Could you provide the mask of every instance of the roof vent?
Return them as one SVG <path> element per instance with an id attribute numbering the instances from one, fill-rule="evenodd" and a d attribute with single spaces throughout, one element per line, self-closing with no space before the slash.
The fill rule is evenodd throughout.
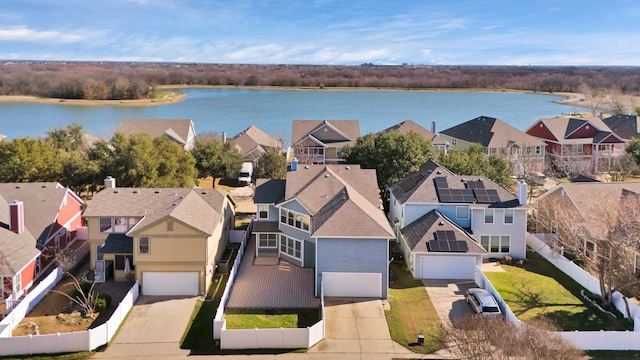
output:
<path id="1" fill-rule="evenodd" d="M 113 193 L 117 194 L 119 191 L 118 190 L 114 190 Z"/>
<path id="2" fill-rule="evenodd" d="M 19 185 L 18 185 L 14 188 L 19 189 L 22 187 Z"/>
<path id="3" fill-rule="evenodd" d="M 327 173 L 325 173 L 324 177 L 327 178 L 329 178 L 331 176 Z"/>
<path id="4" fill-rule="evenodd" d="M 133 190 L 133 193 L 136 194 L 138 193 L 138 190 Z"/>
<path id="5" fill-rule="evenodd" d="M 310 168 L 309 165 L 305 165 L 304 168 L 305 169 L 309 169 Z"/>
<path id="6" fill-rule="evenodd" d="M 160 190 L 155 190 L 154 192 L 155 194 L 159 194 L 160 192 Z"/>
<path id="7" fill-rule="evenodd" d="M 444 226 L 444 222 L 441 221 L 437 224 L 440 226 Z"/>
<path id="8" fill-rule="evenodd" d="M 345 168 L 346 170 L 350 170 L 351 169 L 350 166 L 346 166 Z"/>
<path id="9" fill-rule="evenodd" d="M 202 191 L 201 193 L 202 195 L 206 195 L 208 193 L 206 191 Z"/>
<path id="10" fill-rule="evenodd" d="M 47 188 L 47 186 L 48 185 L 45 184 L 41 185 L 41 188 Z"/>
<path id="11" fill-rule="evenodd" d="M 443 173 L 439 170 L 435 173 L 437 174 L 441 174 Z"/>
<path id="12" fill-rule="evenodd" d="M 465 178 L 461 178 L 460 182 L 464 182 L 467 180 Z"/>

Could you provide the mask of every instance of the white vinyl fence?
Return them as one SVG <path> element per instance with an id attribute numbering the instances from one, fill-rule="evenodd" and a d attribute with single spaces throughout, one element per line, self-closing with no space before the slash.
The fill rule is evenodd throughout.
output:
<path id="1" fill-rule="evenodd" d="M 92 329 L 85 331 L 40 335 L 34 335 L 14 337 L 4 337 L 0 338 L 0 356 L 13 355 L 26 355 L 52 353 L 59 353 L 89 351 L 94 350 L 100 346 L 108 343 L 113 337 L 140 294 L 137 280 L 136 282 L 120 303 L 111 317 L 106 323 Z"/>

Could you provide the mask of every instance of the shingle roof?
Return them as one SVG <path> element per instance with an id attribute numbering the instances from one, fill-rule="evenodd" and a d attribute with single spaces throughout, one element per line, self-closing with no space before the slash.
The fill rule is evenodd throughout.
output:
<path id="1" fill-rule="evenodd" d="M 617 137 L 603 121 L 596 117 L 573 118 L 569 117 L 555 117 L 553 118 L 544 118 L 540 120 L 549 130 L 556 139 L 559 139 L 560 143 L 565 144 L 574 144 L 597 143 L 610 136 L 613 135 Z M 588 124 L 599 131 L 593 138 L 566 138 L 579 128 Z"/>
<path id="2" fill-rule="evenodd" d="M 259 204 L 275 204 L 279 202 L 284 199 L 286 181 L 278 179 L 256 179 L 256 185 L 254 199 L 254 203 Z"/>
<path id="3" fill-rule="evenodd" d="M 101 253 L 114 254 L 133 254 L 133 238 L 130 237 L 124 234 L 109 234 L 100 250 Z"/>
<path id="4" fill-rule="evenodd" d="M 496 118 L 484 116 L 481 116 L 450 128 L 442 131 L 440 133 L 446 135 L 472 143 L 478 143 L 487 148 L 505 148 L 514 143 L 521 145 L 534 146 L 538 145 L 543 146 L 543 142 L 512 126 Z"/>
<path id="5" fill-rule="evenodd" d="M 40 253 L 40 249 L 48 237 L 51 230 L 56 221 L 58 212 L 62 205 L 69 190 L 58 183 L 50 182 L 46 183 L 0 183 L 0 275 L 13 275 L 31 260 Z M 22 201 L 24 206 L 24 230 L 22 234 L 17 234 L 9 229 L 9 204 L 15 200 Z M 77 200 L 83 204 L 82 200 Z"/>
<path id="6" fill-rule="evenodd" d="M 461 241 L 466 241 L 468 248 L 468 253 L 486 253 L 486 250 L 481 246 L 465 231 L 456 225 L 445 216 L 436 210 L 432 210 L 415 221 L 403 228 L 401 232 L 410 249 L 414 252 L 428 252 L 427 242 L 431 240 L 435 240 L 435 232 L 439 230 L 449 231 L 453 231 L 455 235 L 455 239 Z"/>
<path id="7" fill-rule="evenodd" d="M 281 140 L 276 139 L 270 136 L 260 129 L 253 125 L 250 126 L 235 136 L 232 140 L 238 149 L 243 158 L 248 154 L 256 150 L 262 153 L 266 152 L 267 147 L 277 151 L 282 148 L 283 145 Z"/>
<path id="8" fill-rule="evenodd" d="M 397 131 L 401 133 L 407 133 L 412 131 L 418 134 L 424 138 L 430 141 L 434 145 L 448 145 L 448 142 L 441 138 L 437 135 L 430 131 L 426 129 L 417 123 L 411 120 L 407 120 L 393 126 L 383 130 L 378 133 L 381 133 L 393 131 Z"/>
<path id="9" fill-rule="evenodd" d="M 517 197 L 499 185 L 483 176 L 471 175 L 455 175 L 447 169 L 431 160 L 422 165 L 420 170 L 410 174 L 389 186 L 390 191 L 398 202 L 403 203 L 424 203 L 435 204 L 440 203 L 434 182 L 434 178 L 439 177 L 446 177 L 449 188 L 454 189 L 464 189 L 467 181 L 482 181 L 485 189 L 495 189 L 499 195 L 500 202 L 488 204 L 484 203 L 471 203 L 469 207 L 490 207 L 494 208 L 499 207 L 504 207 L 508 208 L 520 206 Z"/>
<path id="10" fill-rule="evenodd" d="M 115 188 L 103 190 L 94 195 L 90 204 L 84 214 L 85 217 L 115 217 L 119 216 L 132 217 L 144 216 L 142 220 L 136 224 L 132 231 L 138 231 L 166 217 L 171 217 L 207 234 L 212 234 L 220 220 L 225 198 L 228 193 L 215 189 L 158 188 Z"/>
<path id="11" fill-rule="evenodd" d="M 123 119 L 120 124 L 119 129 L 117 130 L 129 135 L 134 134 L 148 134 L 154 137 L 162 135 L 166 135 L 183 146 L 187 144 L 191 130 L 193 127 L 193 123 L 191 119 Z M 190 135 L 195 136 L 195 134 Z"/>
<path id="12" fill-rule="evenodd" d="M 294 145 L 302 140 L 311 133 L 323 126 L 327 125 L 335 129 L 345 136 L 346 140 L 341 143 L 346 143 L 355 142 L 360 135 L 359 122 L 358 120 L 292 120 L 292 140 L 291 144 Z"/>
<path id="13" fill-rule="evenodd" d="M 623 138 L 623 139 L 640 138 L 640 117 L 633 115 L 616 115 L 602 120 L 616 135 L 617 135 Z"/>
<path id="14" fill-rule="evenodd" d="M 309 165 L 299 167 L 297 171 L 288 172 L 286 186 L 285 201 L 296 201 L 303 205 L 312 215 L 313 237 L 373 237 L 392 238 L 394 234 L 384 214 L 376 180 L 375 169 L 362 169 L 357 165 Z"/>

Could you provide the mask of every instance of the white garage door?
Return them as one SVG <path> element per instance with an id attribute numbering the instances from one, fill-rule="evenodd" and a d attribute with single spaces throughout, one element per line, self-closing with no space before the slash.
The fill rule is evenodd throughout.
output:
<path id="1" fill-rule="evenodd" d="M 355 273 L 333 272 L 322 272 L 322 285 L 324 289 L 324 296 L 333 297 L 363 297 L 380 298 L 382 295 L 382 274 L 378 273 Z"/>
<path id="2" fill-rule="evenodd" d="M 142 295 L 169 295 L 173 296 L 182 295 L 189 295 L 193 296 L 198 294 L 199 285 L 198 272 L 143 272 L 142 281 Z"/>
<path id="3" fill-rule="evenodd" d="M 468 256 L 421 256 L 421 278 L 428 279 L 475 279 L 475 274 L 476 258 Z"/>

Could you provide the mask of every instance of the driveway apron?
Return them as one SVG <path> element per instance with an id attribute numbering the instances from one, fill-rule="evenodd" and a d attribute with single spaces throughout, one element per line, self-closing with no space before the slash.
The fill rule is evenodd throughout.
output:
<path id="1" fill-rule="evenodd" d="M 422 281 L 439 317 L 444 321 L 452 321 L 454 318 L 472 314 L 472 310 L 465 300 L 465 293 L 468 288 L 477 287 L 474 281 L 470 280 L 451 280 L 429 279 L 423 279 Z"/>
<path id="2" fill-rule="evenodd" d="M 96 353 L 95 358 L 112 358 L 116 359 L 154 356 L 181 355 L 188 356 L 189 350 L 180 350 L 180 341 L 188 324 L 195 305 L 200 297 L 176 298 L 157 296 L 141 296 L 134 306 L 117 334 L 105 351 Z"/>

